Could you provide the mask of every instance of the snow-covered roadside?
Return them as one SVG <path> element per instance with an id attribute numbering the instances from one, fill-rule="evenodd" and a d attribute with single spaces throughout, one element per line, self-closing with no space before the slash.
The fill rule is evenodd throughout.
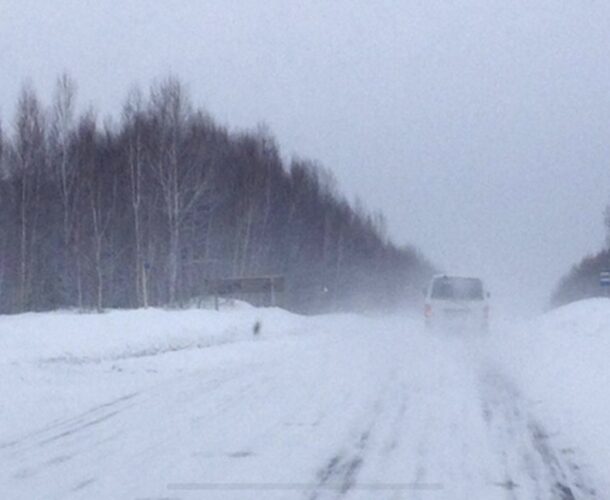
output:
<path id="1" fill-rule="evenodd" d="M 384 324 L 378 319 L 367 319 L 359 315 L 338 314 L 314 317 L 301 316 L 278 308 L 256 308 L 240 302 L 219 311 L 200 309 L 174 310 L 150 309 L 146 310 L 112 311 L 102 314 L 81 314 L 74 312 L 35 313 L 0 317 L 0 446 L 17 436 L 27 434 L 52 422 L 145 389 L 199 373 L 206 377 L 222 376 L 225 371 L 246 371 L 251 364 L 262 364 L 301 347 L 303 336 L 312 339 L 355 330 L 367 330 Z M 258 335 L 254 330 L 258 323 Z"/>
<path id="2" fill-rule="evenodd" d="M 510 491 L 518 499 L 608 498 L 608 435 L 605 424 L 610 397 L 602 393 L 595 374 L 610 372 L 605 363 L 610 302 L 600 301 L 571 306 L 529 322 L 497 328 L 487 337 L 424 332 L 420 318 L 353 315 L 305 317 L 274 309 L 239 308 L 232 311 L 137 311 L 90 315 L 59 313 L 0 318 L 0 341 L 5 355 L 0 364 L 0 485 L 14 498 L 116 498 L 165 497 L 176 484 L 178 497 L 191 498 L 179 485 L 287 486 L 264 498 L 336 498 L 339 492 L 349 499 L 371 499 L 370 487 L 404 487 L 418 498 L 485 500 L 506 498 Z M 261 498 L 261 491 L 218 492 L 204 498 Z M 397 492 L 379 490 L 377 498 L 397 498 Z M 426 487 L 419 497 L 408 488 Z M 262 325 L 258 337 L 252 333 L 257 321 Z"/>
<path id="3" fill-rule="evenodd" d="M 114 311 L 103 314 L 81 314 L 70 312 L 0 316 L 0 443 L 12 436 L 26 433 L 52 421 L 175 377 L 204 365 L 211 370 L 223 365 L 239 364 L 251 356 L 250 350 L 271 339 L 287 339 L 302 331 L 308 319 L 280 309 L 256 309 L 243 303 L 229 309 L 218 311 L 196 309 L 175 311 L 154 309 L 133 311 Z M 215 351 L 212 355 L 201 356 L 202 349 Z M 260 324 L 258 335 L 254 336 L 254 325 Z M 213 349 L 224 345 L 227 349 Z"/>
<path id="4" fill-rule="evenodd" d="M 392 379 L 387 376 L 396 364 L 374 354 L 401 355 L 387 339 L 395 339 L 397 330 L 402 334 L 402 322 L 345 315 L 311 318 L 295 316 L 284 312 L 259 310 L 263 330 L 258 340 L 234 342 L 203 349 L 186 349 L 150 356 L 95 363 L 21 363 L 16 366 L 25 377 L 45 378 L 48 401 L 35 383 L 0 384 L 0 391 L 18 390 L 47 415 L 39 415 L 34 406 L 18 399 L 16 392 L 3 393 L 11 403 L 12 421 L 3 420 L 0 438 L 0 487 L 12 498 L 114 498 L 167 497 L 167 483 L 199 480 L 232 481 L 295 481 L 315 485 L 315 474 L 342 445 L 353 426 L 359 427 L 361 417 L 369 418 L 369 399 L 377 401 L 379 388 Z M 234 312 L 235 322 L 243 321 L 242 312 Z M 322 427 L 317 435 L 312 434 L 318 421 Z M 245 498 L 228 494 L 217 498 Z M 295 330 L 282 333 L 278 329 L 291 327 Z M 80 317 L 84 326 L 92 318 Z M 272 498 L 286 498 L 284 491 Z M 93 489 L 84 489 L 94 479 Z"/>
<path id="5" fill-rule="evenodd" d="M 164 352 L 203 347 L 254 339 L 254 324 L 260 323 L 260 333 L 266 337 L 295 333 L 302 322 L 302 317 L 277 308 L 259 309 L 241 303 L 235 308 L 218 311 L 197 309 L 181 310 L 167 310 L 155 309 L 128 311 L 113 311 L 102 314 L 81 314 L 70 312 L 61 312 L 42 314 L 33 313 L 14 316 L 0 316 L 0 350 L 3 354 L 1 363 L 44 362 L 93 363 L 153 355 Z"/>
<path id="6" fill-rule="evenodd" d="M 606 492 L 610 483 L 610 299 L 592 299 L 571 304 L 545 314 L 534 320 L 502 325 L 486 343 L 485 352 L 500 369 L 511 378 L 533 404 L 537 414 L 550 426 L 549 430 L 557 441 L 566 440 L 591 462 L 585 466 L 594 464 L 598 473 L 597 482 L 606 485 Z"/>

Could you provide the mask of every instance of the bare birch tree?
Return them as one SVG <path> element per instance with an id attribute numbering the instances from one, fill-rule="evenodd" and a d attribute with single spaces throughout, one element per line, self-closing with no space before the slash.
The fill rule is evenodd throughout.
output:
<path id="1" fill-rule="evenodd" d="M 181 235 L 182 223 L 208 188 L 205 165 L 201 161 L 201 155 L 193 154 L 193 148 L 196 152 L 199 145 L 190 141 L 189 134 L 196 130 L 192 126 L 195 121 L 204 119 L 200 113 L 193 114 L 189 100 L 181 83 L 174 78 L 170 78 L 152 89 L 150 108 L 156 128 L 157 148 L 152 165 L 160 185 L 164 202 L 163 206 L 167 221 L 169 237 L 168 250 L 168 300 L 173 306 L 177 303 L 178 293 L 181 250 Z"/>
<path id="2" fill-rule="evenodd" d="M 44 116 L 38 99 L 31 86 L 25 85 L 21 91 L 17 106 L 16 119 L 16 134 L 14 142 L 15 160 L 14 166 L 17 191 L 19 238 L 19 270 L 18 307 L 20 311 L 27 310 L 30 300 L 33 257 L 31 250 L 36 234 L 36 207 L 39 177 L 43 168 L 46 153 L 45 148 L 45 127 Z"/>
<path id="3" fill-rule="evenodd" d="M 140 90 L 136 88 L 131 91 L 123 110 L 123 126 L 126 132 L 127 164 L 129 174 L 131 207 L 133 211 L 133 228 L 135 244 L 135 257 L 134 255 L 136 294 L 138 306 L 147 308 L 149 304 L 148 277 L 148 267 L 145 261 L 142 214 L 145 154 L 144 147 L 144 108 L 142 95 Z"/>
<path id="4" fill-rule="evenodd" d="M 52 103 L 49 136 L 49 147 L 50 169 L 58 191 L 61 207 L 63 255 L 63 265 L 60 270 L 62 280 L 67 282 L 74 281 L 78 290 L 77 297 L 78 306 L 82 308 L 82 281 L 80 259 L 78 245 L 80 238 L 74 232 L 78 226 L 76 208 L 78 203 L 79 177 L 80 172 L 74 156 L 74 139 L 76 84 L 65 72 L 57 79 Z M 69 262 L 79 261 L 76 266 L 70 266 Z"/>

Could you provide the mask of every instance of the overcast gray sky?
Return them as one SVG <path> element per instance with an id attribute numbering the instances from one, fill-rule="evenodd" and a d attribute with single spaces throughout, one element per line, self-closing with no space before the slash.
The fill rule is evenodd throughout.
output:
<path id="1" fill-rule="evenodd" d="M 122 0 L 0 0 L 0 111 L 5 126 L 9 125 L 19 87 L 28 77 L 46 99 L 58 74 L 65 69 L 78 81 L 80 104 L 92 103 L 103 114 L 116 114 L 127 91 L 133 83 L 144 85 L 171 72 L 185 81 L 195 101 L 230 128 L 251 128 L 262 122 L 269 124 L 287 158 L 294 154 L 314 158 L 334 172 L 343 192 L 351 198 L 358 195 L 370 209 L 384 211 L 394 241 L 414 244 L 446 271 L 482 274 L 500 302 L 523 308 L 543 307 L 555 282 L 572 263 L 603 245 L 602 209 L 610 197 L 610 3 L 604 0 L 419 0 L 387 1 L 205 0 L 180 1 Z"/>

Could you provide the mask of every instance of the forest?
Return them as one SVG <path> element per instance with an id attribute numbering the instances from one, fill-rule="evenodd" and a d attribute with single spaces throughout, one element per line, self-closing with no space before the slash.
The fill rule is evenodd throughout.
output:
<path id="1" fill-rule="evenodd" d="M 594 255 L 584 257 L 579 263 L 574 265 L 560 280 L 553 293 L 551 299 L 551 306 L 556 307 L 579 300 L 596 297 L 607 296 L 610 290 L 605 287 L 600 286 L 600 272 L 610 270 L 610 250 L 604 249 Z"/>
<path id="2" fill-rule="evenodd" d="M 42 103 L 32 85 L 23 85 L 11 123 L 0 128 L 0 313 L 62 309 L 103 310 L 110 308 L 183 307 L 206 295 L 206 281 L 215 278 L 276 275 L 285 276 L 286 286 L 281 305 L 292 310 L 311 313 L 368 307 L 389 308 L 411 303 L 433 270 L 431 265 L 414 247 L 398 247 L 388 238 L 382 214 L 369 213 L 361 203 L 352 203 L 340 194 L 331 173 L 313 161 L 299 158 L 283 160 L 274 137 L 264 125 L 250 131 L 232 131 L 218 123 L 202 109 L 193 105 L 183 83 L 171 76 L 155 83 L 146 92 L 134 87 L 125 98 L 119 118 L 100 120 L 95 109 L 77 110 L 77 84 L 66 73 L 58 78 L 50 105 Z"/>
<path id="3" fill-rule="evenodd" d="M 606 233 L 606 246 L 598 252 L 592 255 L 588 255 L 583 258 L 568 271 L 559 281 L 552 294 L 550 304 L 553 307 L 561 306 L 576 301 L 588 298 L 607 296 L 610 292 L 610 288 L 600 286 L 600 274 L 601 272 L 610 270 L 610 204 L 604 209 L 604 225 Z"/>

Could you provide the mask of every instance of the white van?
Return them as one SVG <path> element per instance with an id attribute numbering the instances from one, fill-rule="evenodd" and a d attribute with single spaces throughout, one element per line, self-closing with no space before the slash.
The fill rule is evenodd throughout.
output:
<path id="1" fill-rule="evenodd" d="M 440 275 L 433 277 L 426 293 L 424 312 L 426 327 L 430 329 L 445 328 L 476 331 L 488 331 L 489 325 L 489 305 L 488 301 L 489 293 L 485 291 L 483 284 L 480 278 Z"/>

